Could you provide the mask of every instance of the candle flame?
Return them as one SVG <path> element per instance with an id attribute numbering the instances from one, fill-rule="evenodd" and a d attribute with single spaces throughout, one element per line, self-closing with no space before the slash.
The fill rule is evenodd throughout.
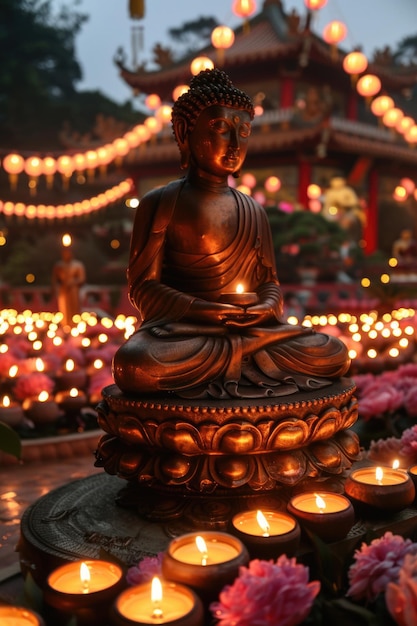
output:
<path id="1" fill-rule="evenodd" d="M 36 370 L 39 372 L 43 372 L 45 368 L 43 360 L 41 358 L 37 358 L 35 362 Z"/>
<path id="2" fill-rule="evenodd" d="M 202 565 L 206 565 L 207 563 L 208 555 L 207 546 L 205 541 L 202 536 L 197 536 L 195 541 L 196 541 L 197 550 L 198 549 L 202 556 Z"/>
<path id="3" fill-rule="evenodd" d="M 265 537 L 269 537 L 270 526 L 265 516 L 261 510 L 257 510 L 256 518 L 257 520 L 258 525 L 259 525 L 263 532 L 263 536 Z"/>
<path id="4" fill-rule="evenodd" d="M 244 293 L 244 288 L 243 284 L 239 283 L 236 287 L 236 293 L 240 294 Z"/>
<path id="5" fill-rule="evenodd" d="M 154 576 L 152 580 L 151 587 L 151 601 L 153 605 L 152 618 L 157 619 L 163 618 L 163 612 L 161 606 L 163 596 L 162 585 L 158 577 Z"/>
<path id="6" fill-rule="evenodd" d="M 16 377 L 16 376 L 18 372 L 18 366 L 16 365 L 12 365 L 9 369 L 9 377 L 13 378 Z"/>
<path id="7" fill-rule="evenodd" d="M 89 585 L 91 578 L 90 571 L 88 565 L 84 562 L 83 561 L 80 565 L 80 580 L 82 585 L 83 593 L 88 593 L 89 589 Z"/>
<path id="8" fill-rule="evenodd" d="M 316 498 L 316 505 L 320 511 L 322 513 L 323 513 L 326 507 L 326 505 L 325 501 L 320 495 L 316 494 L 314 494 Z"/>
<path id="9" fill-rule="evenodd" d="M 400 463 L 398 459 L 396 459 L 393 461 L 392 468 L 395 469 L 399 469 L 400 465 Z"/>
<path id="10" fill-rule="evenodd" d="M 376 479 L 378 482 L 378 484 L 381 484 L 383 479 L 384 473 L 382 467 L 376 467 L 375 474 Z"/>
<path id="11" fill-rule="evenodd" d="M 79 393 L 78 389 L 74 387 L 70 389 L 69 394 L 72 397 L 76 397 L 80 394 Z"/>
<path id="12" fill-rule="evenodd" d="M 45 390 L 43 391 L 41 391 L 38 396 L 38 400 L 41 402 L 43 402 L 47 401 L 49 397 L 49 393 Z"/>
<path id="13" fill-rule="evenodd" d="M 9 396 L 5 395 L 2 400 L 2 406 L 7 408 L 8 407 L 10 406 L 10 400 Z"/>
<path id="14" fill-rule="evenodd" d="M 66 370 L 69 372 L 74 370 L 75 364 L 73 359 L 67 359 L 66 364 Z"/>

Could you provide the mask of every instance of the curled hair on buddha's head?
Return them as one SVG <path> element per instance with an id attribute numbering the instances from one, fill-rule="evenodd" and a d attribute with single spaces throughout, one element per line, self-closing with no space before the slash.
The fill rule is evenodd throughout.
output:
<path id="1" fill-rule="evenodd" d="M 213 105 L 226 106 L 246 110 L 250 115 L 252 120 L 254 116 L 254 106 L 252 101 L 248 95 L 234 86 L 230 79 L 225 72 L 217 68 L 204 70 L 192 78 L 189 90 L 180 96 L 174 104 L 172 110 L 172 121 L 174 129 L 174 133 L 176 136 L 175 124 L 178 119 L 182 118 L 187 126 L 187 131 L 190 132 L 194 127 L 199 114 L 205 109 Z"/>

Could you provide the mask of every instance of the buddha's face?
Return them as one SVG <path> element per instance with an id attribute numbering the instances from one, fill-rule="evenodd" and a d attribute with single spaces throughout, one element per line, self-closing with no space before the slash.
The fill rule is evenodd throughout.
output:
<path id="1" fill-rule="evenodd" d="M 248 141 L 251 131 L 250 115 L 247 111 L 224 106 L 214 105 L 202 111 L 199 116 L 195 126 L 189 137 L 189 146 L 192 162 L 200 171 L 216 176 L 223 177 L 232 174 L 240 169 L 246 157 Z"/>

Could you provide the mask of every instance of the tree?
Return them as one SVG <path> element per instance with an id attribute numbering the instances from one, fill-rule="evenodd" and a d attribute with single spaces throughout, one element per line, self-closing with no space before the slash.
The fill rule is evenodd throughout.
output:
<path id="1" fill-rule="evenodd" d="M 401 40 L 398 45 L 397 49 L 394 53 L 393 57 L 396 62 L 402 64 L 417 65 L 417 34 L 408 36 Z"/>
<path id="2" fill-rule="evenodd" d="M 0 55 L 2 70 L 0 74 L 0 141 L 3 146 L 19 147 L 24 144 L 28 145 L 28 136 L 38 143 L 43 134 L 43 144 L 50 128 L 55 130 L 60 120 L 60 108 L 65 101 L 74 95 L 76 83 L 82 78 L 81 68 L 75 57 L 75 37 L 88 17 L 63 6 L 56 15 L 52 13 L 51 0 L 3 0 L 0 4 Z"/>
<path id="3" fill-rule="evenodd" d="M 177 43 L 183 44 L 185 46 L 184 55 L 192 54 L 196 50 L 201 48 L 210 42 L 211 33 L 218 24 L 217 20 L 211 16 L 202 16 L 195 20 L 183 23 L 181 26 L 169 29 L 168 32 L 169 36 Z"/>

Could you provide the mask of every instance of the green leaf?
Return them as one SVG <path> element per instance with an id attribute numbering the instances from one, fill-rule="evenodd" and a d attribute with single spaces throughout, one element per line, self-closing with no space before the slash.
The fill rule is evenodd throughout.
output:
<path id="1" fill-rule="evenodd" d="M 0 421 L 0 450 L 16 457 L 20 459 L 21 455 L 21 442 L 19 437 L 17 433 L 11 427 L 4 423 Z"/>

